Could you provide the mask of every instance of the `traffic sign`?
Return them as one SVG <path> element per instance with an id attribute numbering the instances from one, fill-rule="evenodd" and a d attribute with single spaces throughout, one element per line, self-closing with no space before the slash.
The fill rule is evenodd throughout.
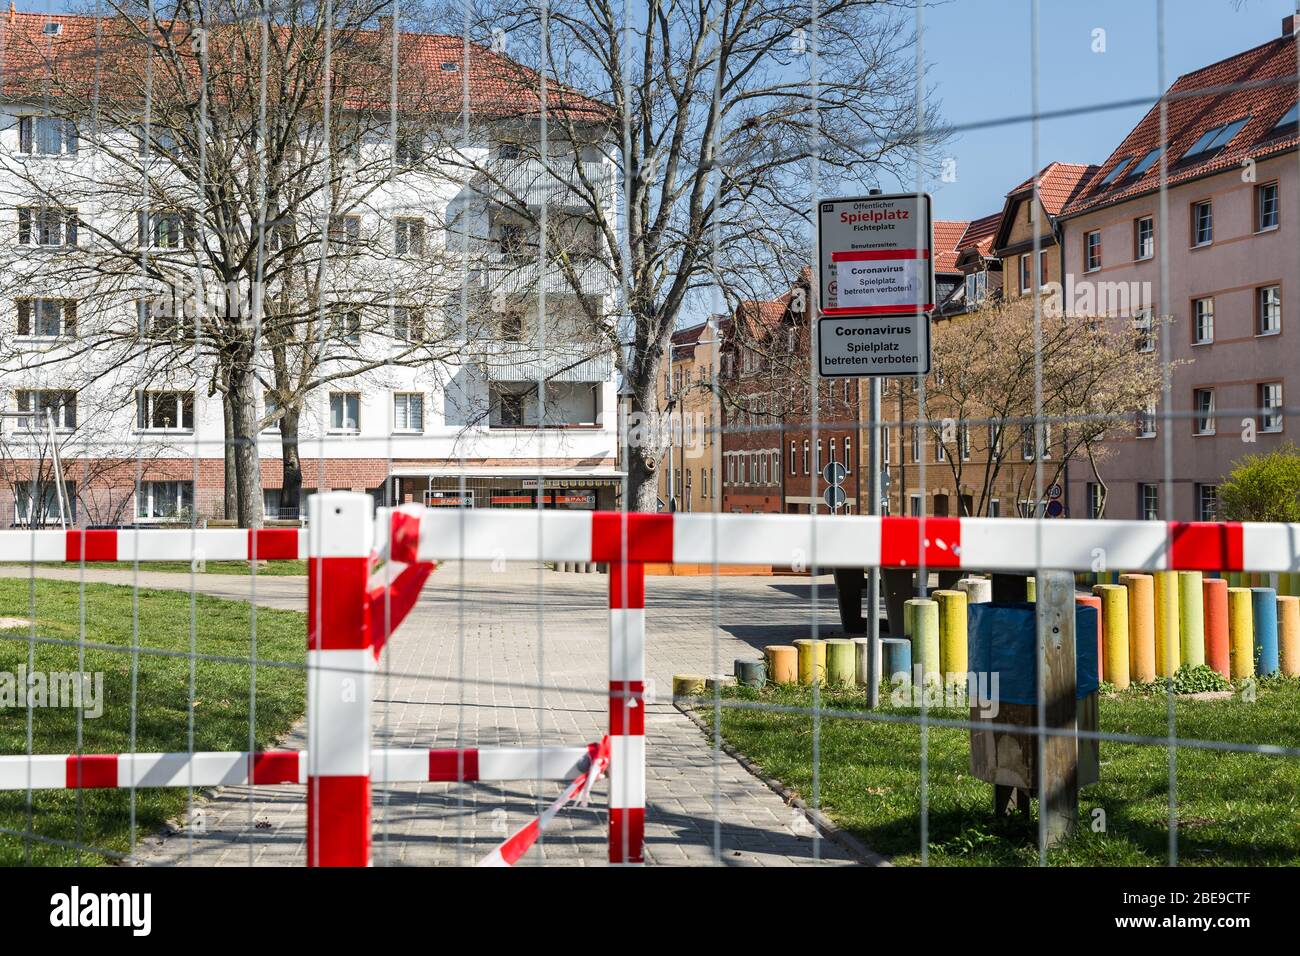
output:
<path id="1" fill-rule="evenodd" d="M 1058 483 L 1053 483 L 1047 490 L 1047 497 L 1051 500 L 1059 499 L 1062 495 L 1063 491 L 1061 485 Z"/>
<path id="2" fill-rule="evenodd" d="M 1064 507 L 1061 499 L 1054 499 L 1048 502 L 1045 511 L 1047 517 L 1052 518 L 1060 517 L 1064 512 Z"/>
<path id="3" fill-rule="evenodd" d="M 836 461 L 831 461 L 823 468 L 823 479 L 829 485 L 838 485 L 842 483 L 847 474 L 847 469 L 843 463 Z"/>
<path id="4" fill-rule="evenodd" d="M 826 315 L 892 315 L 933 311 L 935 298 L 932 247 L 931 199 L 925 192 L 821 200 L 818 205 L 818 251 L 821 312 Z"/>
<path id="5" fill-rule="evenodd" d="M 844 489 L 839 484 L 831 484 L 826 487 L 823 497 L 826 504 L 833 512 L 844 505 L 847 499 Z"/>
<path id="6" fill-rule="evenodd" d="M 927 374 L 930 370 L 930 324 L 928 316 L 914 314 L 889 316 L 823 316 L 818 319 L 817 327 L 819 374 L 823 377 L 893 376 Z"/>

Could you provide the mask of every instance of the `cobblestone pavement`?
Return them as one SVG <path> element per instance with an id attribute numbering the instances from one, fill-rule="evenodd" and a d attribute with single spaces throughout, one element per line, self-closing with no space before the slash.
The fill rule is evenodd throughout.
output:
<path id="1" fill-rule="evenodd" d="M 579 744 L 598 739 L 604 731 L 607 681 L 607 609 L 605 575 L 562 573 L 517 564 L 495 571 L 486 564 L 448 564 L 436 571 L 416 608 L 398 632 L 376 678 L 375 745 L 428 747 Z M 653 864 L 785 865 L 853 862 L 837 844 L 820 838 L 799 813 L 726 755 L 670 704 L 672 673 L 728 671 L 733 658 L 775 641 L 785 642 L 809 632 L 812 585 L 803 577 L 651 577 L 647 583 L 647 668 L 659 698 L 647 708 L 647 861 Z M 375 792 L 375 865 L 472 864 L 560 792 L 555 782 L 505 784 L 400 784 Z M 144 864 L 248 865 L 303 864 L 305 824 L 304 787 L 230 787 L 201 802 L 201 823 L 139 844 L 137 857 Z M 565 808 L 521 864 L 601 865 L 605 862 L 602 782 L 589 809 Z M 302 608 L 305 582 L 303 578 L 263 577 L 256 581 L 256 601 L 267 606 Z M 213 595 L 248 599 L 249 578 L 210 574 L 198 577 L 198 587 Z M 828 576 L 818 579 L 818 621 L 828 629 L 836 623 L 832 585 Z M 140 587 L 189 587 L 189 575 L 141 573 Z M 132 571 L 90 571 L 96 580 L 131 583 Z M 305 747 L 305 726 L 299 725 L 284 743 L 289 748 Z M 42 576 L 77 578 L 77 569 L 41 569 Z"/>

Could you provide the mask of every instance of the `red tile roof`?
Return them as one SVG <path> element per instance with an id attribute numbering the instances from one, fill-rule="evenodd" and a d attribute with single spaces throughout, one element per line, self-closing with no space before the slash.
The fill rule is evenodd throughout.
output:
<path id="1" fill-rule="evenodd" d="M 957 260 L 959 245 L 970 224 L 968 221 L 934 220 L 933 225 L 934 257 L 934 267 L 937 272 L 958 273 Z"/>
<path id="2" fill-rule="evenodd" d="M 0 12 L 0 94 L 19 99 L 68 93 L 89 95 L 99 82 L 100 95 L 142 96 L 144 61 L 140 43 L 143 22 L 121 18 L 10 12 Z M 466 47 L 460 36 L 400 32 L 398 41 L 399 107 L 426 112 L 460 112 L 464 95 L 466 58 L 468 53 L 469 100 L 472 113 L 498 118 L 537 116 L 540 112 L 539 74 L 477 43 Z M 337 96 L 347 108 L 388 108 L 392 33 L 370 29 L 337 34 L 332 55 Z M 609 116 L 608 107 L 552 81 L 547 85 L 550 114 L 596 120 Z M 239 27 L 216 27 L 209 31 L 209 62 L 228 71 L 249 53 L 240 44 Z M 155 32 L 171 33 L 171 39 L 188 52 L 192 31 L 186 23 L 162 21 Z M 309 28 L 292 40 L 305 50 L 318 41 Z M 165 71 L 155 71 L 155 95 L 165 97 Z M 58 36 L 42 33 L 48 22 L 61 25 Z"/>
<path id="3" fill-rule="evenodd" d="M 982 256 L 988 256 L 992 253 L 994 241 L 1003 213 L 999 211 L 977 219 L 970 222 L 957 247 L 958 254 L 965 252 L 973 248 Z"/>
<path id="4" fill-rule="evenodd" d="M 1246 158 L 1256 159 L 1295 148 L 1299 140 L 1295 125 L 1275 132 L 1276 123 L 1297 101 L 1297 58 L 1295 37 L 1283 36 L 1178 78 L 1165 94 L 1168 138 L 1166 184 L 1171 186 L 1211 173 L 1238 166 Z M 1101 181 L 1125 159 L 1135 162 L 1160 145 L 1160 111 L 1158 102 L 1120 144 L 1078 196 L 1064 209 L 1067 217 L 1154 191 L 1161 185 L 1159 160 L 1137 178 L 1122 174 L 1114 182 L 1103 186 Z M 1207 131 L 1247 116 L 1251 118 L 1226 147 L 1185 160 L 1183 155 Z"/>
<path id="5" fill-rule="evenodd" d="M 1018 194 L 1028 191 L 1037 178 L 1038 190 L 1044 211 L 1051 217 L 1057 217 L 1080 189 L 1100 168 L 1094 164 L 1078 164 L 1053 162 L 1041 170 L 1037 177 L 1032 177 L 1016 187 L 1007 194 L 1008 199 L 1019 198 Z"/>

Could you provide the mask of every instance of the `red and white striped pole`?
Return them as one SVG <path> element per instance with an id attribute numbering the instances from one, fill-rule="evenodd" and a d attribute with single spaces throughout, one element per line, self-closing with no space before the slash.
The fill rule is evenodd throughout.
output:
<path id="1" fill-rule="evenodd" d="M 307 866 L 365 866 L 370 864 L 371 836 L 371 688 L 374 664 L 369 623 L 368 578 L 374 538 L 373 499 L 365 493 L 335 492 L 310 496 L 308 547 L 308 717 Z"/>
<path id="2" fill-rule="evenodd" d="M 610 561 L 609 565 L 610 623 L 609 726 L 610 757 L 609 770 L 609 863 L 614 864 L 643 864 L 645 794 L 644 684 L 645 662 L 645 567 L 641 561 L 620 562 Z"/>

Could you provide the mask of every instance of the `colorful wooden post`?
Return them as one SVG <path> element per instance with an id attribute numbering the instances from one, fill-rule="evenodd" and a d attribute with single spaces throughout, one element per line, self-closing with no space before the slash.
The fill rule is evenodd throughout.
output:
<path id="1" fill-rule="evenodd" d="M 1203 585 L 1203 574 L 1198 571 L 1180 571 L 1178 575 L 1178 599 L 1180 650 L 1181 662 L 1188 666 L 1205 665 L 1205 647 Z"/>
<path id="2" fill-rule="evenodd" d="M 1225 678 L 1231 678 L 1229 631 L 1229 593 L 1228 581 L 1224 578 L 1208 578 L 1203 581 L 1203 597 L 1205 654 L 1207 664 Z"/>
<path id="3" fill-rule="evenodd" d="M 912 642 L 912 667 L 920 669 L 922 682 L 941 678 L 938 602 L 930 599 L 914 598 L 906 601 L 904 614 L 905 632 Z"/>
<path id="4" fill-rule="evenodd" d="M 1267 676 L 1277 673 L 1279 666 L 1277 599 L 1275 590 L 1270 587 L 1259 586 L 1251 588 L 1252 614 L 1252 622 L 1254 635 L 1253 648 L 1256 661 L 1256 675 Z"/>
<path id="5" fill-rule="evenodd" d="M 960 590 L 937 590 L 932 593 L 938 605 L 940 646 L 939 651 L 939 666 L 946 682 L 965 682 L 968 664 L 967 592 Z"/>
<path id="6" fill-rule="evenodd" d="M 1230 677 L 1234 680 L 1247 678 L 1254 675 L 1254 651 L 1252 593 L 1249 588 L 1237 587 L 1228 587 L 1229 622 Z"/>
<path id="7" fill-rule="evenodd" d="M 1177 572 L 1159 571 L 1154 573 L 1154 619 L 1155 649 L 1157 672 L 1162 677 L 1173 677 L 1180 666 L 1180 647 Z"/>
<path id="8" fill-rule="evenodd" d="M 1279 637 L 1279 660 L 1282 673 L 1288 676 L 1300 676 L 1300 596 L 1278 596 L 1277 601 L 1278 608 L 1277 612 Z"/>
<path id="9" fill-rule="evenodd" d="M 1117 584 L 1100 584 L 1093 587 L 1102 605 L 1102 618 L 1105 646 L 1103 676 L 1106 681 L 1121 690 L 1126 689 L 1130 683 L 1128 587 Z"/>
<path id="10" fill-rule="evenodd" d="M 1156 675 L 1154 627 L 1154 581 L 1152 576 L 1147 574 L 1123 574 L 1120 579 L 1122 584 L 1128 588 L 1128 601 L 1131 679 L 1140 683 L 1149 683 L 1155 680 Z"/>

